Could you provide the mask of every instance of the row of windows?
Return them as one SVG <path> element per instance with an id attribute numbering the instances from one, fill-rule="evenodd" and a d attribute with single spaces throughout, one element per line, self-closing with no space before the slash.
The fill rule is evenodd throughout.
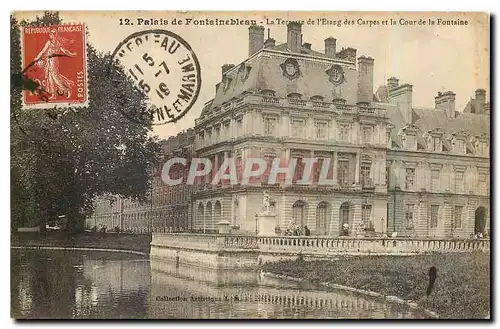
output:
<path id="1" fill-rule="evenodd" d="M 318 140 L 323 140 L 331 138 L 328 130 L 329 122 L 324 120 L 314 120 L 314 138 Z M 293 137 L 303 138 L 306 137 L 306 119 L 291 118 L 291 133 Z M 264 135 L 273 136 L 278 136 L 278 117 L 264 117 L 263 119 Z M 352 126 L 348 123 L 338 123 L 338 140 L 347 142 L 351 141 L 351 136 Z M 374 125 L 362 125 L 361 129 L 361 143 L 373 143 Z"/>
<path id="2" fill-rule="evenodd" d="M 354 170 L 352 163 L 353 161 L 348 158 L 339 158 L 337 162 L 337 169 L 336 176 L 338 184 L 343 187 L 350 187 L 354 182 Z M 371 175 L 372 162 L 369 160 L 362 160 L 360 164 L 360 182 L 362 186 L 373 186 L 373 182 Z M 294 157 L 296 160 L 296 165 L 292 181 L 293 185 L 302 180 L 306 165 L 302 157 Z M 268 154 L 263 156 L 267 164 L 265 171 L 259 179 L 263 183 L 267 183 L 269 180 L 273 163 L 277 156 L 273 154 Z M 317 183 L 319 180 L 323 170 L 323 165 L 327 165 L 324 158 L 319 158 L 312 168 L 312 183 Z M 235 164 L 238 180 L 240 180 L 243 172 L 244 165 L 241 156 L 237 156 L 235 160 Z M 215 172 L 217 172 L 219 168 L 215 167 L 208 175 L 200 177 L 197 183 L 201 184 L 201 185 L 210 183 L 212 180 Z M 328 170 L 325 178 L 329 180 L 334 178 L 334 162 L 332 158 L 330 161 Z M 254 182 L 256 178 L 252 177 L 249 181 Z M 222 160 L 220 160 L 218 165 L 222 165 Z M 279 176 L 277 180 L 279 182 Z"/>
<path id="3" fill-rule="evenodd" d="M 415 204 L 406 204 L 405 211 L 405 225 L 406 229 L 413 229 L 416 219 L 416 208 Z M 437 228 L 438 224 L 439 205 L 431 205 L 429 211 L 429 216 L 428 214 L 429 222 L 429 228 Z M 456 229 L 462 228 L 462 217 L 464 206 L 454 206 L 453 219 L 452 227 Z"/>
<path id="4" fill-rule="evenodd" d="M 464 172 L 460 171 L 454 171 L 454 191 L 459 194 L 468 193 L 468 191 L 465 191 L 465 185 Z M 405 189 L 410 191 L 416 188 L 415 172 L 415 168 L 406 168 L 405 175 Z M 440 188 L 440 170 L 434 169 L 431 172 L 430 192 L 438 192 Z M 487 174 L 485 173 L 479 173 L 478 178 L 477 192 L 483 195 L 488 193 Z M 388 183 L 389 177 L 389 172 L 390 168 L 389 165 L 386 169 L 386 183 Z"/>
<path id="5" fill-rule="evenodd" d="M 242 130 L 242 118 L 235 120 L 235 131 L 230 131 L 229 121 L 224 122 L 222 125 L 206 129 L 198 134 L 199 142 L 216 142 L 220 139 L 226 139 L 233 135 L 237 136 L 241 134 Z M 333 137 L 329 131 L 330 120 L 314 120 L 314 131 L 313 135 L 316 140 L 327 140 Z M 274 116 L 267 116 L 262 119 L 263 135 L 278 137 L 279 134 L 278 117 Z M 300 118 L 291 118 L 290 125 L 291 136 L 302 138 L 306 138 L 306 130 L 307 124 L 306 119 Z M 352 124 L 348 123 L 338 123 L 338 140 L 347 142 L 351 141 Z M 360 131 L 362 143 L 373 143 L 374 125 L 362 125 Z"/>
<path id="6" fill-rule="evenodd" d="M 451 151 L 454 153 L 461 154 L 473 153 L 477 155 L 487 155 L 489 151 L 488 143 L 484 141 L 477 141 L 471 144 L 471 148 L 469 151 L 467 148 L 467 144 L 464 139 L 456 138 L 451 139 L 448 147 L 452 147 L 450 151 L 443 145 L 442 136 L 428 136 L 425 140 L 426 146 L 421 146 L 427 150 L 436 152 Z M 419 149 L 417 142 L 417 135 L 409 134 L 404 136 L 403 140 L 405 148 L 411 150 Z"/>

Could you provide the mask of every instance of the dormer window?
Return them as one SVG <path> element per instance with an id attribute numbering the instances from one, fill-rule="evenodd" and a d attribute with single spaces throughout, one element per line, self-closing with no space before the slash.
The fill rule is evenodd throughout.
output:
<path id="1" fill-rule="evenodd" d="M 487 136 L 483 134 L 484 135 L 476 136 L 474 137 L 470 140 L 475 154 L 478 155 L 487 156 L 489 152 L 489 145 Z"/>
<path id="2" fill-rule="evenodd" d="M 463 131 L 458 131 L 460 132 L 455 133 L 454 132 L 450 138 L 453 152 L 459 154 L 466 154 L 466 139 L 467 139 L 469 135 L 467 132 Z"/>
<path id="3" fill-rule="evenodd" d="M 456 139 L 454 142 L 454 148 L 455 152 L 459 153 L 460 154 L 465 154 L 465 141 L 461 139 Z"/>
<path id="4" fill-rule="evenodd" d="M 287 95 L 288 98 L 293 99 L 301 99 L 302 95 L 299 93 L 291 93 Z"/>
<path id="5" fill-rule="evenodd" d="M 439 128 L 437 128 L 433 130 L 430 130 L 424 134 L 424 138 L 426 142 L 426 148 L 428 151 L 435 152 L 443 152 L 443 136 L 444 132 Z"/>
<path id="6" fill-rule="evenodd" d="M 417 134 L 419 130 L 418 126 L 412 125 L 407 125 L 400 130 L 398 134 L 400 137 L 402 144 L 405 149 L 416 151 L 417 149 Z"/>
<path id="7" fill-rule="evenodd" d="M 320 102 L 324 100 L 324 97 L 319 95 L 315 95 L 311 97 L 311 99 L 310 97 L 311 101 Z"/>
<path id="8" fill-rule="evenodd" d="M 408 135 L 404 136 L 404 145 L 406 149 L 410 149 L 410 150 L 415 148 L 416 142 L 416 136 L 414 135 Z"/>
<path id="9" fill-rule="evenodd" d="M 268 97 L 275 97 L 275 91 L 268 89 L 266 89 L 261 91 L 261 95 Z"/>
<path id="10" fill-rule="evenodd" d="M 435 137 L 432 137 L 432 143 L 431 148 L 432 146 L 432 151 L 439 152 L 443 151 L 442 150 L 442 146 L 441 137 L 437 136 L 433 136 Z"/>

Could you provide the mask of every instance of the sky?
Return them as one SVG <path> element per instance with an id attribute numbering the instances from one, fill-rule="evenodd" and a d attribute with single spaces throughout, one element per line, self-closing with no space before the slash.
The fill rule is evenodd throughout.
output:
<path id="1" fill-rule="evenodd" d="M 324 38 L 333 37 L 337 39 L 337 52 L 343 47 L 357 48 L 357 56 L 365 55 L 374 58 L 374 91 L 391 76 L 399 78 L 401 83 L 413 84 L 413 106 L 434 107 L 434 98 L 438 91 L 453 90 L 456 94 L 456 109 L 461 111 L 478 88 L 486 89 L 489 100 L 490 70 L 489 17 L 483 13 L 402 13 L 380 12 L 373 13 L 353 12 L 162 12 L 61 12 L 60 16 L 65 23 L 86 22 L 88 31 L 88 41 L 100 51 L 112 52 L 122 40 L 134 32 L 151 29 L 165 29 L 176 33 L 190 44 L 200 63 L 202 79 L 201 90 L 196 102 L 187 115 L 174 124 L 156 126 L 152 132 L 164 139 L 194 126 L 194 120 L 199 116 L 204 104 L 214 97 L 216 84 L 220 82 L 222 65 L 226 63 L 239 64 L 248 57 L 248 26 L 217 26 L 171 25 L 173 18 L 181 19 L 192 18 L 201 20 L 219 18 L 254 19 L 266 28 L 266 39 L 269 27 L 271 36 L 278 43 L 286 42 L 286 25 L 281 21 L 290 20 L 304 21 L 302 28 L 303 42 L 311 43 L 313 50 L 324 52 Z M 147 19 L 156 18 L 170 21 L 168 25 L 138 25 L 138 18 Z M 437 24 L 438 19 L 467 21 L 467 25 L 449 25 Z M 335 24 L 317 25 L 317 19 L 325 18 L 330 22 L 341 21 L 340 27 Z M 17 13 L 16 17 L 32 19 L 38 12 Z M 120 25 L 120 20 L 129 19 L 134 25 Z M 392 19 L 396 25 L 381 25 Z M 369 21 L 378 22 L 376 26 L 369 26 Z M 354 23 L 349 25 L 344 24 L 346 19 Z M 437 23 L 430 27 L 429 19 Z M 310 19 L 315 25 L 307 24 Z M 271 20 L 276 24 L 269 24 Z"/>

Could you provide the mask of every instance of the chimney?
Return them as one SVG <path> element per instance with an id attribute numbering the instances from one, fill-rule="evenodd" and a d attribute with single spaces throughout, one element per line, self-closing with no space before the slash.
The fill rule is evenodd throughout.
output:
<path id="1" fill-rule="evenodd" d="M 335 58 L 336 56 L 336 39 L 332 37 L 330 37 L 324 40 L 325 48 L 325 55 L 330 58 Z"/>
<path id="2" fill-rule="evenodd" d="M 268 48 L 276 46 L 275 45 L 275 39 L 271 38 L 269 38 L 265 41 L 264 46 L 264 48 Z"/>
<path id="3" fill-rule="evenodd" d="M 290 51 L 295 52 L 299 52 L 301 48 L 302 44 L 301 23 L 295 22 L 291 22 L 287 24 L 287 47 Z"/>
<path id="4" fill-rule="evenodd" d="M 451 91 L 448 91 L 443 93 L 439 92 L 438 91 L 438 95 L 435 97 L 435 108 L 437 109 L 444 110 L 446 113 L 448 118 L 454 118 L 455 116 L 455 96 L 456 94 Z"/>
<path id="5" fill-rule="evenodd" d="M 264 44 L 264 30 L 265 30 L 263 26 L 255 25 L 250 25 L 249 28 L 249 57 L 251 56 L 263 48 Z"/>
<path id="6" fill-rule="evenodd" d="M 373 102 L 373 74 L 374 60 L 370 57 L 360 56 L 358 59 L 358 87 L 357 102 Z"/>
<path id="7" fill-rule="evenodd" d="M 476 109 L 476 113 L 484 113 L 484 106 L 486 102 L 486 91 L 483 89 L 478 89 L 475 91 Z"/>
<path id="8" fill-rule="evenodd" d="M 399 79 L 395 77 L 390 77 L 392 78 L 387 79 L 387 83 L 389 91 L 398 87 L 399 85 Z"/>
<path id="9" fill-rule="evenodd" d="M 389 103 L 396 105 L 403 118 L 405 124 L 412 124 L 412 111 L 413 113 L 412 104 L 412 90 L 413 86 L 409 84 L 398 85 L 399 79 L 393 77 L 388 79 L 389 91 L 388 99 Z"/>
<path id="10" fill-rule="evenodd" d="M 225 73 L 236 65 L 232 64 L 223 64 L 221 68 L 222 77 L 224 77 Z"/>

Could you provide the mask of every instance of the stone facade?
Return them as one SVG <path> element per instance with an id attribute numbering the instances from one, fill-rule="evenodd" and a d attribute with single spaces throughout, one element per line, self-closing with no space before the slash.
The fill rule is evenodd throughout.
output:
<path id="1" fill-rule="evenodd" d="M 313 235 L 365 237 L 396 233 L 400 236 L 448 238 L 468 238 L 479 232 L 489 236 L 490 218 L 489 190 L 490 164 L 489 152 L 490 134 L 490 110 L 485 91 L 480 88 L 462 111 L 455 110 L 455 94 L 449 91 L 436 95 L 434 108 L 414 107 L 411 85 L 392 77 L 373 94 L 374 59 L 362 56 L 356 59 L 356 49 L 346 47 L 337 52 L 338 41 L 331 37 L 325 40 L 324 52 L 313 51 L 310 43 L 303 42 L 301 25 L 293 23 L 288 26 L 287 41 L 278 45 L 274 39 L 263 40 L 264 30 L 258 26 L 249 28 L 249 57 L 238 65 L 224 64 L 221 69 L 221 82 L 217 84 L 214 98 L 206 103 L 190 134 L 188 146 L 182 146 L 187 155 L 210 159 L 214 167 L 208 176 L 196 178 L 195 185 L 163 186 L 158 175 L 153 178 L 153 205 L 148 208 L 124 200 L 125 226 L 145 226 L 145 219 L 151 220 L 155 231 L 166 231 L 172 228 L 207 233 L 217 233 L 219 222 L 229 222 L 231 234 L 258 234 L 258 214 L 262 212 L 262 194 L 264 190 L 270 195 L 272 212 L 276 214 L 276 230 L 278 234 L 293 224 L 303 227 L 307 225 Z M 246 184 L 241 184 L 241 172 L 249 158 L 263 159 L 270 166 L 276 158 L 284 168 L 297 159 L 292 186 L 286 184 L 280 175 L 276 184 L 269 184 L 270 170 Z M 224 180 L 213 186 L 212 179 L 226 158 L 235 158 L 239 184 L 233 185 Z M 302 160 L 306 158 L 318 158 L 318 165 L 313 166 L 311 185 L 298 184 L 305 167 Z M 319 185 L 320 165 L 329 165 L 327 177 L 333 184 L 326 186 Z M 165 153 L 165 159 L 174 156 L 173 149 Z M 181 220 L 172 219 L 172 214 L 180 214 Z M 189 167 L 189 163 L 182 169 L 184 177 Z M 104 218 L 117 218 L 109 214 Z"/>

